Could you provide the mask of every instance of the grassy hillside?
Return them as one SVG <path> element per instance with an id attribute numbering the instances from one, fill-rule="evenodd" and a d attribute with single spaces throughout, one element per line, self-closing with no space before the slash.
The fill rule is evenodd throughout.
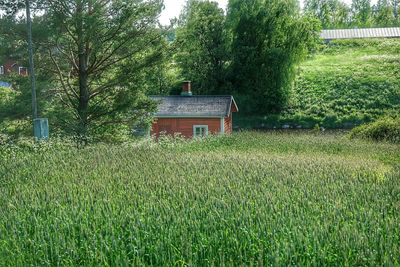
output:
<path id="1" fill-rule="evenodd" d="M 328 266 L 400 265 L 400 146 L 350 141 L 342 135 L 279 134 L 241 133 L 228 137 L 217 137 L 202 141 L 183 142 L 162 140 L 157 144 L 151 143 L 118 145 L 95 145 L 82 150 L 70 146 L 53 144 L 31 145 L 25 143 L 24 148 L 2 147 L 0 154 L 0 266 L 204 266 L 305 265 Z"/>
<path id="2" fill-rule="evenodd" d="M 312 127 L 316 124 L 332 128 L 348 128 L 360 123 L 373 120 L 384 114 L 400 113 L 400 39 L 371 39 L 369 40 L 356 40 L 336 41 L 321 47 L 320 51 L 301 64 L 298 70 L 297 77 L 288 108 L 284 115 L 277 117 L 254 117 L 247 121 L 239 119 L 239 125 L 248 126 L 254 123 L 258 126 L 273 127 L 288 123 L 293 126 L 300 125 L 307 127 Z"/>

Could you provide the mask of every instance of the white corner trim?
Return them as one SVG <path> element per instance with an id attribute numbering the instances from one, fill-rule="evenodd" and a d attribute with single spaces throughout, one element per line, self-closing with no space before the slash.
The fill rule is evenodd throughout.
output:
<path id="1" fill-rule="evenodd" d="M 221 135 L 225 134 L 225 130 L 224 119 L 226 118 L 222 117 L 221 116 L 220 123 L 220 133 Z"/>
<path id="2" fill-rule="evenodd" d="M 18 70 L 18 74 L 21 75 L 21 70 L 27 69 L 24 67 L 19 67 Z"/>

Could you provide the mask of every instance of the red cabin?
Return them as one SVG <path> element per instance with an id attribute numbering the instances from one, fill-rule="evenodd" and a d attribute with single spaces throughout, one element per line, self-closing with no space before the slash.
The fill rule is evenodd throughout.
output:
<path id="1" fill-rule="evenodd" d="M 9 59 L 2 65 L 0 65 L 0 75 L 6 75 L 17 74 L 23 76 L 27 76 L 28 74 L 28 69 L 25 67 L 21 65 L 20 65 L 14 60 Z"/>
<path id="2" fill-rule="evenodd" d="M 190 82 L 184 82 L 183 89 L 181 96 L 151 96 L 150 98 L 159 102 L 158 107 L 158 111 L 154 114 L 155 120 L 151 129 L 151 135 L 156 135 L 157 137 L 162 133 L 172 135 L 179 133 L 183 136 L 188 138 L 205 136 L 211 134 L 230 134 L 232 131 L 232 112 L 238 112 L 238 108 L 233 97 L 234 96 L 193 96 L 191 92 L 191 87 Z"/>

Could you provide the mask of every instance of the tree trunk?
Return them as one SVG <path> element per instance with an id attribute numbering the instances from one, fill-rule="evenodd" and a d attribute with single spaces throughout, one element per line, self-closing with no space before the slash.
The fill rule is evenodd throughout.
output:
<path id="1" fill-rule="evenodd" d="M 83 1 L 78 0 L 77 11 L 78 18 L 77 23 L 77 32 L 78 54 L 78 71 L 79 93 L 79 100 L 78 111 L 79 119 L 77 133 L 79 138 L 83 144 L 87 144 L 88 119 L 89 97 L 88 79 L 87 62 L 88 57 L 85 45 L 83 23 L 83 18 L 84 14 L 83 7 Z"/>
<path id="2" fill-rule="evenodd" d="M 86 56 L 84 52 L 79 52 L 79 72 L 78 76 L 79 84 L 79 104 L 78 109 L 79 119 L 78 134 L 85 138 L 87 134 L 88 122 L 88 115 L 89 99 L 88 78 L 87 69 Z"/>

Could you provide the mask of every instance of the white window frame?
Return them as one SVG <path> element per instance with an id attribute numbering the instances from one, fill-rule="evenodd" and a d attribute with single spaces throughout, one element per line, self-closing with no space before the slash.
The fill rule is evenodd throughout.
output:
<path id="1" fill-rule="evenodd" d="M 26 69 L 26 74 L 27 72 L 27 68 L 25 67 L 19 67 L 18 71 L 20 76 L 21 74 L 21 69 Z"/>
<path id="2" fill-rule="evenodd" d="M 208 136 L 208 125 L 193 125 L 193 137 L 201 137 Z M 199 128 L 205 129 L 205 135 L 201 135 L 201 136 L 196 135 L 196 129 Z"/>
<path id="3" fill-rule="evenodd" d="M 4 75 L 4 66 L 0 66 L 0 75 Z"/>

